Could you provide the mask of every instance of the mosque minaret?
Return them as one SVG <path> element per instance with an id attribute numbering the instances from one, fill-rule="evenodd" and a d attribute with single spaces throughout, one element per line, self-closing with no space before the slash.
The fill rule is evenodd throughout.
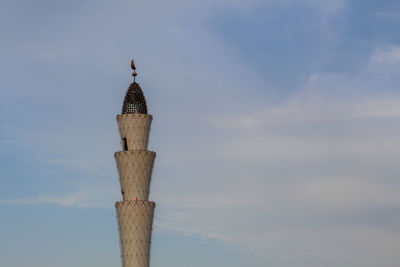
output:
<path id="1" fill-rule="evenodd" d="M 122 107 L 122 114 L 117 115 L 117 119 L 121 140 L 122 150 L 114 154 L 116 161 L 119 175 L 122 197 L 122 201 L 116 202 L 115 205 L 117 213 L 119 229 L 122 264 L 123 267 L 149 267 L 152 226 L 155 202 L 148 200 L 150 184 L 153 166 L 156 154 L 155 152 L 147 150 L 150 128 L 152 120 L 152 115 L 148 114 L 145 98 L 141 88 L 135 80 L 137 74 L 133 59 L 131 65 L 133 71 L 134 81 L 129 87 L 126 93 Z"/>

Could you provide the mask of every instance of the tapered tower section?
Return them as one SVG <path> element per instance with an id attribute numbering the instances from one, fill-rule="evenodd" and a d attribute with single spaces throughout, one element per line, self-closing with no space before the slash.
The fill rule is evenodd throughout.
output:
<path id="1" fill-rule="evenodd" d="M 149 267 L 150 251 L 152 226 L 155 203 L 151 201 L 148 201 L 150 184 L 154 160 L 157 153 L 147 150 L 150 128 L 152 120 L 152 116 L 147 113 L 147 105 L 141 88 L 135 80 L 127 90 L 122 108 L 122 114 L 117 115 L 117 120 L 121 139 L 122 151 L 116 152 L 114 156 L 116 160 L 120 181 L 122 197 L 122 201 L 116 202 L 115 205 L 117 213 L 120 237 L 122 264 L 123 267 Z M 132 62 L 133 76 L 136 77 L 136 70 L 133 60 Z"/>

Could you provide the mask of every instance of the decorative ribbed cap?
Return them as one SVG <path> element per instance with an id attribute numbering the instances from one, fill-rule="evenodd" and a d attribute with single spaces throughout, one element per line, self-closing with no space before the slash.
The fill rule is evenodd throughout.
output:
<path id="1" fill-rule="evenodd" d="M 137 76 L 136 69 L 135 65 L 133 60 L 132 60 L 131 64 L 131 68 L 135 71 L 133 73 L 134 81 L 129 87 L 126 93 L 123 104 L 122 109 L 122 114 L 136 113 L 147 114 L 147 106 L 145 98 L 142 90 L 140 86 L 135 80 L 136 76 Z"/>

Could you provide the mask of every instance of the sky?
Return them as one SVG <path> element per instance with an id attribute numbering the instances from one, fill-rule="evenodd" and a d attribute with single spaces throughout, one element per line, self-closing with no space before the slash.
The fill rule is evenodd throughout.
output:
<path id="1" fill-rule="evenodd" d="M 316 267 L 396 267 L 400 265 L 400 87 L 400 2 L 392 0 L 299 0 L 103 1 L 0 0 L 0 267 L 99 267 L 120 266 L 119 240 L 114 202 L 121 200 L 117 170 L 113 154 L 121 149 L 116 116 L 120 111 L 125 92 L 132 80 L 129 60 L 135 59 L 138 74 L 137 79 L 144 91 L 153 120 L 149 149 L 157 152 L 149 198 L 157 203 L 154 220 L 151 261 L 152 267 L 233 267 L 237 266 Z"/>

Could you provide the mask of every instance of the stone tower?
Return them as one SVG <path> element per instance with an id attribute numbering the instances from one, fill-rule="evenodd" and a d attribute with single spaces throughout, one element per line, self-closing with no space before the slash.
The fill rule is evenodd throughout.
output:
<path id="1" fill-rule="evenodd" d="M 115 205 L 117 213 L 120 237 L 122 264 L 123 267 L 149 267 L 151 237 L 153 216 L 155 206 L 154 202 L 148 200 L 150 183 L 153 165 L 156 154 L 155 152 L 147 150 L 149 133 L 152 120 L 152 116 L 147 113 L 147 105 L 141 88 L 138 83 L 134 80 L 127 90 L 122 108 L 122 114 L 117 115 L 117 121 L 121 138 L 122 150 L 114 154 L 116 160 L 120 181 L 122 197 L 122 201 L 116 202 Z M 136 70 L 133 60 L 131 66 L 134 71 L 132 75 L 136 78 Z"/>

